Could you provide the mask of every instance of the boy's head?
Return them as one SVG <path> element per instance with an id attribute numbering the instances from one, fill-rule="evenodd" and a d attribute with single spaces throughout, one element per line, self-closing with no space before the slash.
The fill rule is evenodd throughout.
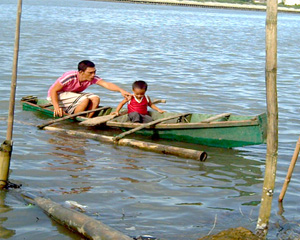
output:
<path id="1" fill-rule="evenodd" d="M 136 97 L 141 98 L 145 95 L 145 93 L 147 90 L 148 85 L 147 84 L 145 81 L 135 81 L 132 85 L 132 89 Z"/>
<path id="2" fill-rule="evenodd" d="M 139 80 L 140 81 L 136 81 L 132 84 L 132 88 L 133 90 L 138 89 L 145 90 L 145 92 L 147 91 L 147 87 L 148 87 L 147 83 L 145 81 Z"/>

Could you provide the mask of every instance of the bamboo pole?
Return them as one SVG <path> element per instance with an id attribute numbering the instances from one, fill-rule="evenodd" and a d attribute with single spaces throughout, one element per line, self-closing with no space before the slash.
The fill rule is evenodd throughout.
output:
<path id="1" fill-rule="evenodd" d="M 277 91 L 277 0 L 267 0 L 266 33 L 266 64 L 265 68 L 266 88 L 267 114 L 268 118 L 267 139 L 267 148 L 266 159 L 265 174 L 262 192 L 261 204 L 256 229 L 258 235 L 263 238 L 266 238 L 268 227 L 275 184 L 276 173 L 278 152 L 278 114 Z"/>
<path id="2" fill-rule="evenodd" d="M 144 150 L 149 151 L 165 154 L 173 155 L 185 158 L 195 159 L 196 160 L 205 161 L 207 157 L 207 152 L 190 149 L 182 148 L 148 142 L 131 139 L 122 139 L 116 142 L 114 141 L 114 137 L 110 136 L 103 135 L 75 130 L 68 130 L 60 128 L 52 127 L 45 127 L 44 129 L 46 130 L 59 132 L 75 136 L 83 137 L 93 139 L 104 142 L 109 143 L 137 148 Z"/>
<path id="3" fill-rule="evenodd" d="M 183 114 L 177 114 L 173 116 L 168 117 L 155 120 L 148 123 L 142 124 L 141 125 L 137 127 L 122 133 L 114 137 L 114 141 L 118 141 L 126 136 L 131 134 L 135 132 L 145 128 L 148 127 L 155 125 L 162 122 L 177 118 L 184 117 L 182 116 L 190 115 L 190 113 L 185 113 Z"/>
<path id="4" fill-rule="evenodd" d="M 291 160 L 291 161 L 286 178 L 284 183 L 280 194 L 279 197 L 278 201 L 281 202 L 282 202 L 286 192 L 291 178 L 293 173 L 294 168 L 296 164 L 299 153 L 300 147 L 300 136 L 299 138 L 296 145 L 293 156 Z"/>
<path id="5" fill-rule="evenodd" d="M 7 124 L 7 132 L 6 139 L 1 146 L 0 163 L 0 190 L 6 186 L 9 174 L 10 161 L 11 157 L 12 147 L 12 136 L 13 130 L 14 112 L 15 100 L 15 96 L 17 81 L 17 77 L 18 55 L 19 51 L 20 33 L 21 18 L 22 8 L 22 0 L 19 0 L 18 2 L 16 22 L 15 43 L 14 46 L 14 55 L 12 72 L 10 97 L 8 117 Z"/>
<path id="6" fill-rule="evenodd" d="M 8 120 L 7 131 L 6 139 L 8 140 L 12 140 L 13 124 L 14 116 L 15 96 L 17 82 L 17 78 L 18 58 L 19 49 L 20 35 L 21 16 L 22 10 L 22 0 L 18 0 L 18 6 L 16 24 L 15 40 L 14 51 L 14 55 L 12 72 L 11 87 L 10 97 L 9 108 Z"/>
<path id="7" fill-rule="evenodd" d="M 3 189 L 7 184 L 8 177 L 9 173 L 10 161 L 12 150 L 12 145 L 11 141 L 6 140 L 1 144 L 0 153 L 0 189 Z"/>
<path id="8" fill-rule="evenodd" d="M 66 208 L 59 204 L 49 199 L 34 196 L 30 194 L 24 193 L 22 195 L 25 200 L 40 207 L 40 208 L 44 210 L 47 215 L 60 224 L 77 233 L 83 236 L 87 239 L 96 240 L 108 239 L 113 240 L 128 240 L 133 239 L 128 236 L 112 228 L 107 225 L 84 214 L 71 209 Z"/>

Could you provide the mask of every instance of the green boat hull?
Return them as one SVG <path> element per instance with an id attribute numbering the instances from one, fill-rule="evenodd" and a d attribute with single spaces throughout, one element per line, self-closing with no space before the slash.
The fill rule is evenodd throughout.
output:
<path id="1" fill-rule="evenodd" d="M 140 134 L 147 136 L 151 136 L 155 138 L 158 138 L 175 141 L 185 142 L 203 145 L 215 147 L 227 148 L 240 147 L 250 145 L 256 145 L 261 144 L 266 142 L 261 131 L 261 126 L 242 126 L 240 127 L 225 127 L 194 129 L 174 129 L 166 130 L 168 129 L 160 130 L 141 130 L 135 133 Z M 123 132 L 129 130 L 128 128 L 122 128 Z M 246 138 L 243 136 L 247 136 Z"/>
<path id="2" fill-rule="evenodd" d="M 137 134 L 174 141 L 185 142 L 209 146 L 216 147 L 227 148 L 240 147 L 250 145 L 256 145 L 265 143 L 266 141 L 267 118 L 266 113 L 263 113 L 254 117 L 250 116 L 245 116 L 231 115 L 228 119 L 224 118 L 219 119 L 210 123 L 202 123 L 202 121 L 215 115 L 209 114 L 190 114 L 189 123 L 183 123 L 179 124 L 171 121 L 164 124 L 158 124 L 153 127 L 148 128 L 135 132 Z M 32 103 L 25 101 L 21 101 L 22 106 L 24 111 L 30 111 L 37 112 L 44 116 L 53 117 L 53 106 L 42 107 L 50 103 L 46 100 L 42 99 L 38 99 L 36 103 Z M 129 130 L 139 125 L 127 122 L 127 116 L 123 116 L 108 122 L 106 126 L 125 130 Z M 168 116 L 174 113 L 165 113 L 163 116 L 156 113 L 152 113 L 154 119 Z M 75 121 L 83 121 L 87 118 L 77 117 Z M 107 115 L 111 111 L 101 112 L 100 115 Z"/>

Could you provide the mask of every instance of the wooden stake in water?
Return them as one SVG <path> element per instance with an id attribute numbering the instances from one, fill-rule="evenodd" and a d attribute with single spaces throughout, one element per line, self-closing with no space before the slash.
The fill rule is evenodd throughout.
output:
<path id="1" fill-rule="evenodd" d="M 286 178 L 284 183 L 280 194 L 279 197 L 278 201 L 281 202 L 282 202 L 286 192 L 288 186 L 291 178 L 292 176 L 293 171 L 296 164 L 299 153 L 300 147 L 300 136 L 299 138 L 296 145 L 292 159 L 290 164 Z"/>
<path id="2" fill-rule="evenodd" d="M 266 34 L 266 64 L 265 68 L 266 80 L 266 88 L 267 110 L 268 121 L 267 136 L 267 148 L 266 161 L 265 174 L 263 186 L 260 210 L 256 230 L 257 228 L 257 234 L 264 238 L 266 237 L 270 215 L 275 183 L 278 152 L 278 114 L 277 91 L 277 0 L 267 0 Z"/>
<path id="3" fill-rule="evenodd" d="M 13 128 L 14 114 L 15 96 L 17 81 L 17 77 L 18 55 L 19 50 L 20 30 L 21 21 L 22 5 L 22 0 L 19 0 L 18 3 L 16 23 L 16 31 L 15 36 L 14 55 L 12 72 L 11 87 L 8 118 L 7 132 L 6 139 L 1 146 L 0 163 L 0 189 L 6 186 L 8 178 L 10 162 L 11 155 L 12 149 L 12 138 Z"/>

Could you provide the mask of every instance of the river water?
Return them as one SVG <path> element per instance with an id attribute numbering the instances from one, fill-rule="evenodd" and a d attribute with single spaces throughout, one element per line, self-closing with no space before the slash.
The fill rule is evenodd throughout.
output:
<path id="1" fill-rule="evenodd" d="M 79 60 L 90 59 L 96 63 L 98 75 L 129 90 L 133 81 L 143 79 L 149 83 L 148 94 L 153 98 L 167 98 L 167 104 L 160 107 L 166 110 L 177 112 L 216 113 L 229 112 L 244 115 L 255 115 L 265 111 L 264 61 L 265 57 L 265 13 L 261 12 L 169 6 L 71 0 L 67 1 L 51 0 L 25 0 L 23 4 L 17 95 L 17 100 L 26 95 L 46 96 L 47 89 L 63 72 L 75 69 Z M 14 130 L 14 149 L 12 158 L 10 180 L 23 185 L 21 190 L 49 198 L 62 204 L 70 199 L 88 207 L 85 213 L 131 236 L 149 234 L 161 239 L 194 239 L 232 227 L 242 226 L 254 231 L 259 211 L 265 161 L 266 145 L 229 149 L 223 149 L 189 145 L 185 146 L 207 151 L 210 156 L 205 163 L 122 147 L 117 147 L 86 139 L 76 138 L 51 132 L 37 130 L 35 126 L 44 120 L 31 112 L 23 112 L 18 102 Z M 295 171 L 283 204 L 284 212 L 279 211 L 277 200 L 298 138 L 300 122 L 299 116 L 300 36 L 300 15 L 279 13 L 278 18 L 278 86 L 279 116 L 279 147 L 278 170 L 268 239 L 296 239 L 299 235 L 300 165 L 296 166 Z M 26 204 L 17 191 L 0 192 L 0 238 L 11 239 L 81 239 L 52 221 L 37 207 Z M 16 1 L 0 0 L 0 43 L 1 47 L 0 68 L 0 133 L 3 140 L 5 136 L 15 29 Z M 101 96 L 103 105 L 116 106 L 121 99 L 120 95 L 92 85 L 91 90 Z M 76 128 L 76 124 L 65 124 L 68 128 Z"/>

